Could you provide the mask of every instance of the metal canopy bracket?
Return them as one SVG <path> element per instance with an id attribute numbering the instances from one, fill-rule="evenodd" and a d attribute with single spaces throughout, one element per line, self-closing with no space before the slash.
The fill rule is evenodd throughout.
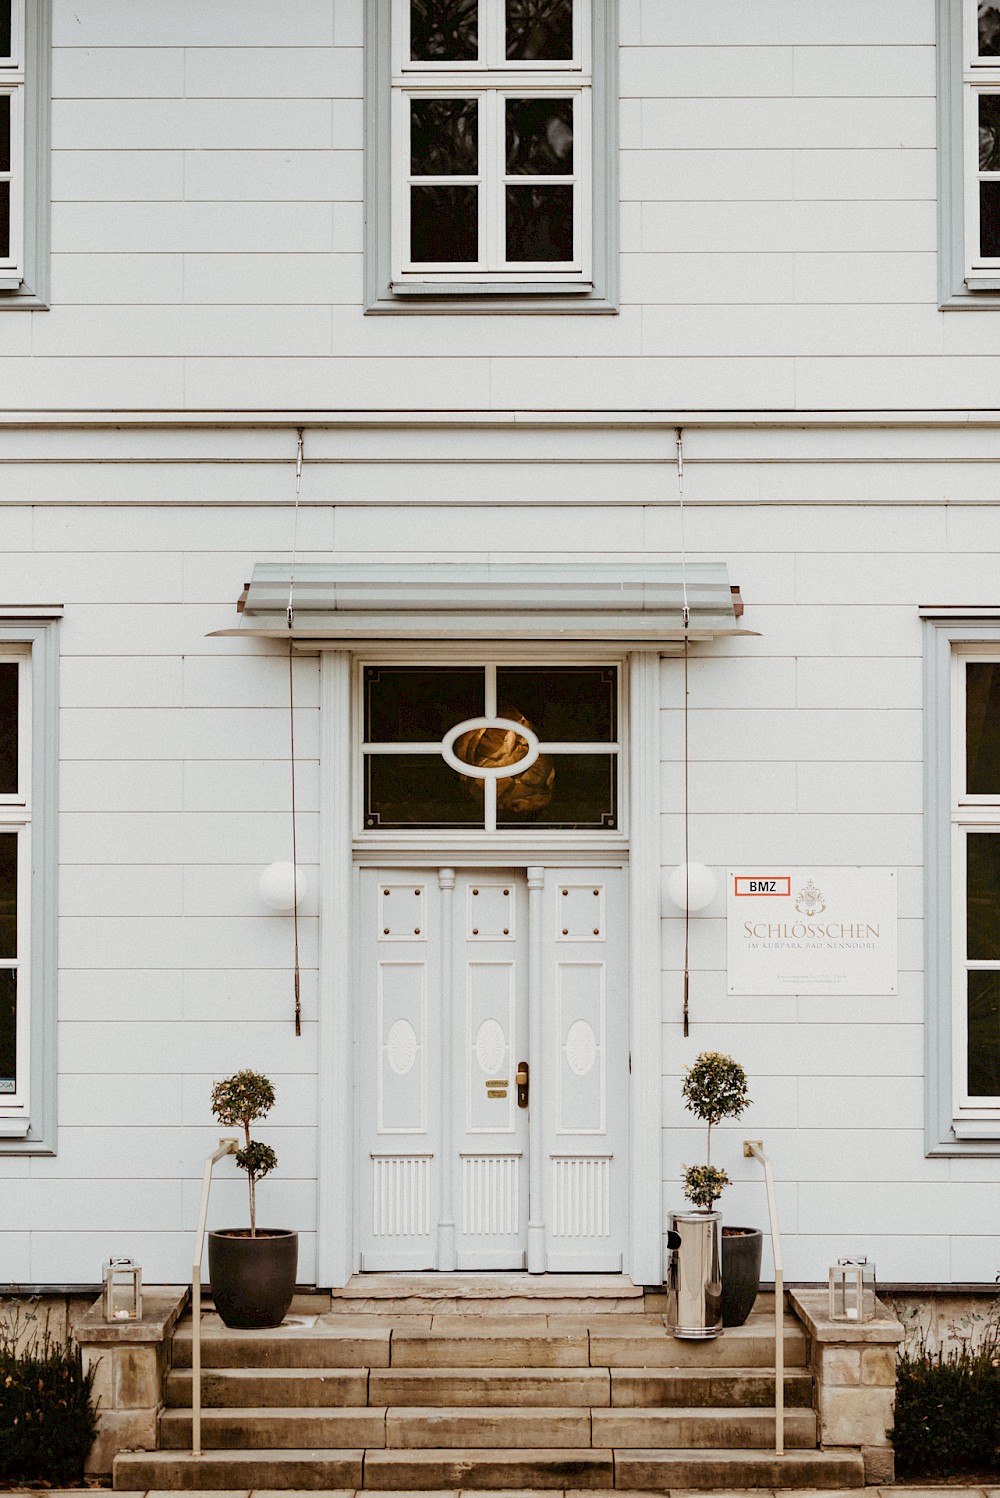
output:
<path id="1" fill-rule="evenodd" d="M 391 564 L 325 563 L 296 565 L 294 627 L 289 631 L 287 607 L 291 571 L 287 564 L 258 564 L 237 606 L 241 621 L 236 628 L 216 631 L 217 635 L 324 640 L 482 640 L 611 641 L 636 645 L 757 633 L 738 627 L 744 606 L 723 562 L 687 564 L 686 595 L 691 624 L 684 623 L 684 580 L 680 563 Z"/>

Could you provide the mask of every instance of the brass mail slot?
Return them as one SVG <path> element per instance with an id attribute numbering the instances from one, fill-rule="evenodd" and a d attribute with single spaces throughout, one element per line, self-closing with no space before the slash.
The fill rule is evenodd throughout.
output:
<path id="1" fill-rule="evenodd" d="M 487 1094 L 488 1098 L 493 1099 L 505 1099 L 508 1095 L 506 1087 L 502 1089 L 488 1089 Z"/>
<path id="2" fill-rule="evenodd" d="M 496 1088 L 509 1088 L 509 1079 L 494 1079 L 492 1080 L 487 1080 L 485 1084 L 487 1089 Z"/>

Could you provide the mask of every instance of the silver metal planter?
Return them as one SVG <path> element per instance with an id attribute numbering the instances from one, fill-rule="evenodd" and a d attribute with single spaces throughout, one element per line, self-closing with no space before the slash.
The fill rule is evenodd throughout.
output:
<path id="1" fill-rule="evenodd" d="M 692 1210 L 688 1212 L 671 1212 L 669 1218 L 670 1257 L 667 1282 L 668 1297 L 667 1324 L 675 1337 L 683 1339 L 712 1339 L 722 1332 L 722 1287 L 720 1247 L 721 1213 Z"/>

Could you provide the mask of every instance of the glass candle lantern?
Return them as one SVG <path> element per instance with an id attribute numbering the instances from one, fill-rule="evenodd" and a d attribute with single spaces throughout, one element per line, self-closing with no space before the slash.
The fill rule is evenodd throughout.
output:
<path id="1" fill-rule="evenodd" d="M 127 1257 L 111 1258 L 104 1266 L 104 1315 L 107 1322 L 116 1322 L 139 1320 L 142 1314 L 142 1272 L 140 1266 Z"/>
<path id="2" fill-rule="evenodd" d="M 844 1322 L 862 1322 L 875 1318 L 875 1266 L 865 1258 L 842 1258 L 829 1271 L 829 1320 Z"/>

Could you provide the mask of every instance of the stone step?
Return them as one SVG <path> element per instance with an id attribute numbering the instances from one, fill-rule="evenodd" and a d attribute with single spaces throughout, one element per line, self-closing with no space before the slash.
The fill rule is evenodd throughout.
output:
<path id="1" fill-rule="evenodd" d="M 113 1487 L 119 1491 L 189 1491 L 270 1489 L 275 1490 L 332 1490 L 359 1489 L 362 1485 L 364 1449 L 348 1451 L 283 1450 L 261 1451 L 245 1450 L 207 1451 L 196 1457 L 190 1451 L 122 1452 L 114 1458 Z"/>
<path id="2" fill-rule="evenodd" d="M 616 1487 L 620 1491 L 662 1492 L 668 1489 L 844 1489 L 864 1487 L 863 1457 L 858 1453 L 789 1450 L 780 1457 L 767 1450 L 575 1450 L 509 1451 L 462 1450 L 449 1452 L 388 1450 L 325 1452 L 310 1450 L 258 1451 L 253 1450 L 208 1451 L 196 1458 L 189 1452 L 124 1452 L 115 1459 L 114 1486 L 117 1491 L 193 1491 L 255 1489 L 312 1491 L 361 1488 L 380 1491 L 486 1489 L 587 1489 Z"/>
<path id="3" fill-rule="evenodd" d="M 721 1368 L 675 1367 L 671 1368 L 615 1368 L 610 1370 L 611 1405 L 620 1408 L 679 1407 L 728 1408 L 773 1406 L 775 1381 L 773 1368 L 731 1367 Z M 813 1408 L 813 1382 L 811 1373 L 805 1368 L 785 1371 L 784 1383 L 786 1408 Z M 392 1371 L 378 1377 L 392 1378 Z"/>
<path id="4" fill-rule="evenodd" d="M 610 1370 L 584 1367 L 541 1368 L 469 1367 L 460 1369 L 416 1367 L 372 1370 L 368 1380 L 370 1402 L 392 1406 L 452 1407 L 579 1407 L 606 1406 L 610 1403 Z"/>
<path id="5" fill-rule="evenodd" d="M 604 1314 L 585 1318 L 540 1316 L 450 1316 L 393 1318 L 333 1315 L 295 1318 L 280 1327 L 263 1331 L 227 1330 L 213 1313 L 202 1322 L 202 1359 L 204 1368 L 326 1368 L 340 1371 L 354 1368 L 583 1367 L 773 1367 L 773 1332 L 768 1318 L 754 1316 L 742 1327 L 728 1329 L 716 1339 L 691 1341 L 673 1338 L 662 1317 Z M 805 1367 L 808 1343 L 799 1322 L 787 1317 L 784 1324 L 785 1367 Z M 173 1367 L 191 1367 L 191 1324 L 189 1319 L 179 1325 L 173 1340 Z"/>
<path id="6" fill-rule="evenodd" d="M 770 1409 L 721 1410 L 692 1408 L 632 1410 L 528 1407 L 315 1409 L 299 1408 L 210 1409 L 203 1412 L 202 1443 L 208 1449 L 244 1448 L 257 1450 L 298 1448 L 337 1449 L 358 1447 L 420 1450 L 465 1448 L 542 1449 L 602 1447 L 672 1448 L 760 1448 L 774 1443 L 774 1415 Z M 190 1449 L 192 1420 L 189 1410 L 165 1410 L 159 1425 L 159 1446 L 166 1450 Z M 815 1416 L 811 1410 L 793 1410 L 786 1413 L 785 1438 L 789 1447 L 816 1446 Z"/>
<path id="7" fill-rule="evenodd" d="M 774 1368 L 774 1340 L 773 1323 L 754 1317 L 742 1327 L 730 1328 L 715 1339 L 693 1340 L 674 1338 L 664 1326 L 656 1327 L 647 1324 L 655 1319 L 646 1317 L 640 1322 L 630 1320 L 627 1330 L 619 1318 L 611 1328 L 595 1321 L 590 1330 L 590 1365 L 627 1369 L 648 1367 L 665 1368 Z M 785 1317 L 783 1333 L 785 1367 L 789 1369 L 805 1369 L 808 1361 L 808 1342 L 799 1322 Z"/>
<path id="8" fill-rule="evenodd" d="M 730 1408 L 771 1406 L 774 1395 L 774 1373 L 764 1368 L 658 1368 L 654 1369 L 544 1368 L 385 1369 L 257 1368 L 205 1369 L 202 1381 L 202 1408 L 293 1407 L 318 1408 L 389 1406 L 489 1407 L 494 1406 L 655 1408 L 660 1407 Z M 811 1408 L 812 1380 L 808 1370 L 792 1370 L 785 1374 L 785 1402 L 787 1408 Z M 167 1407 L 191 1409 L 191 1371 L 174 1369 L 166 1378 Z"/>
<path id="9" fill-rule="evenodd" d="M 774 1446 L 775 1422 L 773 1408 L 719 1409 L 691 1408 L 666 1409 L 595 1409 L 592 1413 L 592 1441 L 595 1446 L 611 1446 L 617 1451 L 627 1448 L 700 1449 L 753 1449 Z M 811 1409 L 786 1410 L 784 1420 L 784 1439 L 787 1447 L 806 1449 L 816 1447 L 816 1415 Z"/>
<path id="10" fill-rule="evenodd" d="M 360 1407 L 368 1404 L 369 1369 L 283 1368 L 230 1368 L 226 1369 L 204 1369 L 202 1377 L 202 1408 L 279 1407 Z M 175 1369 L 167 1375 L 164 1399 L 168 1407 L 190 1409 L 192 1404 L 192 1375 L 189 1369 Z M 388 1400 L 376 1398 L 375 1403 L 387 1404 Z"/>
<path id="11" fill-rule="evenodd" d="M 369 1447 L 384 1447 L 386 1443 L 386 1410 L 375 1408 L 335 1409 L 294 1407 L 273 1408 L 205 1409 L 202 1418 L 202 1446 L 209 1450 L 237 1448 L 260 1451 L 309 1448 L 319 1451 L 335 1451 Z M 158 1426 L 159 1448 L 170 1451 L 191 1450 L 192 1441 L 192 1418 L 190 1410 L 168 1409 L 161 1414 Z"/>
<path id="12" fill-rule="evenodd" d="M 451 1488 L 499 1489 L 610 1488 L 614 1486 L 614 1453 L 610 1450 L 588 1448 L 530 1449 L 383 1450 L 365 1453 L 364 1488 L 379 1491 L 436 1490 Z"/>
<path id="13" fill-rule="evenodd" d="M 780 1457 L 771 1450 L 632 1450 L 615 1451 L 616 1488 L 661 1492 L 670 1489 L 706 1490 L 717 1489 L 728 1491 L 758 1488 L 787 1489 L 839 1489 L 862 1488 L 865 1484 L 864 1463 L 860 1452 L 787 1450 Z"/>
<path id="14" fill-rule="evenodd" d="M 205 1318 L 202 1331 L 202 1368 L 316 1368 L 334 1370 L 363 1369 L 389 1366 L 391 1331 L 388 1321 L 377 1327 L 355 1325 L 349 1318 L 337 1318 L 334 1326 L 325 1318 L 311 1318 L 311 1324 L 304 1327 L 284 1325 L 274 1329 L 250 1331 L 227 1330 L 215 1316 Z M 172 1364 L 175 1369 L 189 1369 L 191 1365 L 191 1323 L 188 1317 L 175 1331 L 172 1346 Z"/>

